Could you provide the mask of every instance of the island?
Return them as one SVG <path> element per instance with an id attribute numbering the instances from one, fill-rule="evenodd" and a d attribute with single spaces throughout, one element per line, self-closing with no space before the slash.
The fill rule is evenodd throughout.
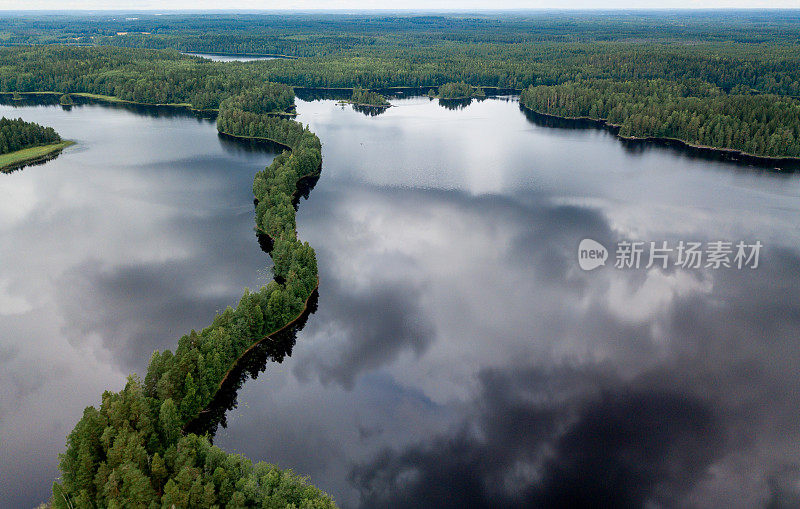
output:
<path id="1" fill-rule="evenodd" d="M 480 87 L 476 87 L 464 82 L 449 82 L 438 87 L 438 94 L 431 89 L 428 93 L 429 97 L 435 97 L 446 100 L 461 100 L 475 98 L 486 98 L 485 91 Z"/>
<path id="2" fill-rule="evenodd" d="M 358 87 L 354 88 L 350 99 L 341 102 L 349 103 L 357 106 L 369 108 L 384 109 L 391 107 L 391 105 L 384 96 L 377 92 L 371 91 L 367 89 Z"/>

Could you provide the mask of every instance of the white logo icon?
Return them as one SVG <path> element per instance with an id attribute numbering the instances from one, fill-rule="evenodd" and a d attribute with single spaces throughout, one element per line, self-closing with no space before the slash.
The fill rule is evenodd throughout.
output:
<path id="1" fill-rule="evenodd" d="M 586 238 L 581 241 L 578 248 L 578 259 L 581 270 L 590 271 L 604 265 L 608 257 L 608 250 L 601 244 L 594 240 Z"/>

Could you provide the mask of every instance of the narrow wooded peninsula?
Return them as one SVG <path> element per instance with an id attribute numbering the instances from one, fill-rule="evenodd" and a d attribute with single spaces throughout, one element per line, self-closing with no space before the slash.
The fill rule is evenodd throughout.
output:
<path id="1" fill-rule="evenodd" d="M 296 238 L 295 211 L 292 201 L 299 180 L 305 175 L 318 175 L 321 169 L 321 145 L 318 137 L 297 122 L 270 114 L 290 109 L 295 99 L 291 88 L 285 85 L 267 84 L 222 100 L 218 121 L 219 131 L 235 136 L 270 139 L 289 148 L 255 177 L 253 187 L 256 200 L 256 228 L 273 240 L 274 281 L 254 292 L 246 290 L 235 309 L 230 307 L 214 318 L 210 326 L 198 332 L 193 331 L 179 339 L 176 350 L 153 353 L 144 381 L 133 375 L 120 393 L 104 392 L 100 408 L 89 407 L 68 438 L 67 451 L 61 456 L 61 482 L 53 484 L 53 505 L 60 508 L 89 507 L 278 507 L 335 508 L 331 498 L 295 474 L 264 463 L 255 464 L 238 455 L 230 455 L 211 445 L 209 438 L 184 431 L 187 424 L 199 415 L 210 403 L 239 358 L 250 349 L 300 318 L 318 283 L 316 257 L 312 247 Z"/>
<path id="2" fill-rule="evenodd" d="M 9 172 L 29 164 L 33 164 L 54 157 L 66 147 L 74 143 L 63 139 L 52 127 L 46 127 L 30 122 L 26 122 L 21 119 L 8 119 L 3 116 L 0 120 L 0 172 Z"/>

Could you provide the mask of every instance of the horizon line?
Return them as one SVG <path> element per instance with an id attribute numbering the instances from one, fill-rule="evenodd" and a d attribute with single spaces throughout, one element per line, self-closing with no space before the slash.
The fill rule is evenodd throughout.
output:
<path id="1" fill-rule="evenodd" d="M 300 13 L 315 12 L 340 13 L 361 12 L 385 12 L 421 13 L 436 12 L 459 13 L 535 12 L 683 12 L 687 11 L 696 12 L 741 11 L 800 11 L 800 7 L 688 7 L 679 7 L 656 8 L 652 7 L 565 7 L 517 8 L 475 8 L 471 9 L 443 8 L 406 9 L 400 8 L 339 8 L 335 9 L 325 8 L 279 9 L 250 9 L 246 8 L 238 9 L 139 9 L 135 8 L 99 9 L 85 8 L 63 9 L 12 9 L 0 7 L 0 12 L 31 13 L 35 12 L 66 13 L 119 13 L 123 12 L 154 13 L 244 13 L 253 14 L 257 13 L 286 12 Z"/>

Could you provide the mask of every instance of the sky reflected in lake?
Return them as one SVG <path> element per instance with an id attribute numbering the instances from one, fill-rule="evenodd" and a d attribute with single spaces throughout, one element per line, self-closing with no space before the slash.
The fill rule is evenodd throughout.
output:
<path id="1" fill-rule="evenodd" d="M 600 497 L 622 504 L 749 506 L 794 499 L 800 459 L 797 408 L 800 403 L 800 227 L 800 177 L 696 158 L 668 148 L 630 149 L 604 130 L 547 128 L 526 117 L 513 99 L 487 99 L 453 111 L 425 98 L 395 100 L 387 112 L 371 117 L 330 100 L 298 103 L 299 116 L 323 141 L 323 175 L 296 218 L 300 237 L 316 247 L 321 279 L 318 308 L 298 336 L 292 355 L 246 384 L 216 441 L 222 448 L 304 473 L 345 507 L 479 507 L 577 504 Z M 2 108 L 2 114 L 50 125 L 78 144 L 50 163 L 0 177 L 0 405 L 1 505 L 32 505 L 46 499 L 65 438 L 86 405 L 97 404 L 104 389 L 120 390 L 129 371 L 143 372 L 152 349 L 173 348 L 181 334 L 210 322 L 214 312 L 236 302 L 244 287 L 266 283 L 271 263 L 253 235 L 252 176 L 275 155 L 219 139 L 210 121 L 95 106 Z M 580 270 L 576 246 L 585 237 L 612 247 L 617 241 L 761 241 L 764 245 L 757 270 L 656 268 Z"/>
<path id="2" fill-rule="evenodd" d="M 198 53 L 188 52 L 183 54 L 191 56 L 195 56 L 205 58 L 213 61 L 224 62 L 247 62 L 259 60 L 270 60 L 278 57 L 262 56 L 229 55 L 216 54 Z"/>

